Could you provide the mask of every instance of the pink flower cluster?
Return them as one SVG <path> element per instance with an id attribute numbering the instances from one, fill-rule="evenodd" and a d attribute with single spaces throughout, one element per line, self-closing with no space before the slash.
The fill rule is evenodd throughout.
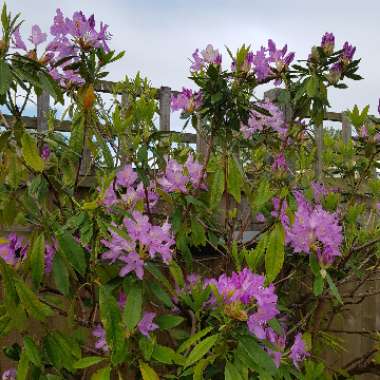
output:
<path id="1" fill-rule="evenodd" d="M 6 370 L 2 373 L 2 375 L 1 379 L 4 380 L 16 380 L 17 374 L 17 370 L 15 368 L 11 368 Z"/>
<path id="2" fill-rule="evenodd" d="M 267 99 L 263 101 L 256 104 L 271 114 L 270 115 L 266 115 L 255 110 L 251 110 L 251 115 L 248 121 L 247 125 L 242 125 L 240 130 L 243 134 L 245 138 L 249 139 L 256 132 L 262 132 L 265 128 L 274 130 L 279 134 L 281 138 L 284 138 L 287 132 L 287 126 L 285 122 L 283 112 L 274 104 Z"/>
<path id="3" fill-rule="evenodd" d="M 183 88 L 181 92 L 177 94 L 172 96 L 171 103 L 171 107 L 172 111 L 176 111 L 181 110 L 182 112 L 191 113 L 198 110 L 202 104 L 202 92 L 194 92 L 190 89 Z"/>
<path id="4" fill-rule="evenodd" d="M 153 185 L 150 185 L 145 188 L 142 182 L 137 182 L 138 177 L 131 164 L 126 164 L 124 168 L 117 173 L 115 183 L 111 183 L 104 195 L 103 203 L 106 207 L 110 207 L 114 204 L 121 202 L 130 209 L 134 209 L 138 202 L 142 201 L 146 204 L 149 203 L 149 208 L 154 207 L 158 200 L 158 196 Z M 118 196 L 120 193 L 120 199 Z"/>
<path id="5" fill-rule="evenodd" d="M 96 30 L 96 23 L 93 15 L 87 18 L 81 11 L 75 12 L 71 18 L 65 17 L 59 8 L 57 9 L 53 24 L 50 28 L 50 33 L 52 38 L 47 45 L 44 54 L 37 60 L 36 48 L 47 40 L 47 34 L 42 32 L 38 25 L 33 26 L 29 40 L 33 45 L 32 49 L 28 49 L 20 34 L 19 27 L 15 30 L 12 36 L 13 48 L 25 51 L 28 57 L 39 61 L 41 64 L 48 65 L 51 76 L 63 86 L 80 85 L 85 82 L 77 72 L 69 68 L 69 65 L 79 61 L 81 53 L 87 52 L 94 48 L 101 48 L 106 52 L 110 51 L 109 47 L 107 43 L 111 36 L 107 31 L 108 25 L 101 23 L 98 30 Z M 60 65 L 56 64 L 61 61 Z"/>
<path id="6" fill-rule="evenodd" d="M 233 272 L 231 276 L 223 274 L 217 279 L 211 279 L 206 281 L 206 285 L 211 285 L 215 287 L 219 295 L 223 298 L 223 302 L 227 304 L 238 302 L 247 305 L 256 304 L 257 310 L 249 316 L 247 324 L 250 332 L 260 339 L 265 339 L 266 333 L 267 323 L 276 316 L 279 312 L 277 308 L 277 296 L 275 293 L 275 288 L 272 284 L 265 288 L 265 276 L 252 273 L 248 268 L 244 268 L 241 272 Z"/>
<path id="7" fill-rule="evenodd" d="M 265 341 L 271 342 L 272 348 L 267 347 L 265 348 L 268 353 L 273 359 L 277 367 L 280 367 L 280 362 L 285 350 L 286 344 L 286 333 L 278 334 L 268 325 L 269 321 L 278 316 L 279 312 L 277 306 L 277 298 L 274 285 L 265 286 L 265 276 L 255 274 L 245 267 L 241 272 L 233 272 L 230 277 L 223 273 L 218 279 L 209 279 L 205 281 L 205 285 L 210 285 L 216 290 L 217 294 L 210 302 L 214 305 L 217 301 L 218 297 L 222 297 L 222 302 L 227 305 L 240 304 L 245 305 L 249 311 L 254 307 L 255 311 L 248 316 L 247 325 L 249 332 L 259 339 Z M 293 361 L 294 365 L 298 367 L 298 363 L 302 361 L 308 354 L 304 343 L 300 334 L 297 334 L 295 341 L 290 350 L 290 357 Z"/>
<path id="8" fill-rule="evenodd" d="M 208 44 L 206 48 L 199 53 L 199 49 L 196 49 L 192 55 L 193 59 L 191 67 L 191 71 L 196 72 L 202 70 L 210 64 L 216 65 L 220 65 L 222 62 L 222 56 L 217 49 L 214 49 L 212 45 Z"/>
<path id="9" fill-rule="evenodd" d="M 179 163 L 174 159 L 168 159 L 164 175 L 157 179 L 158 184 L 167 192 L 176 192 L 187 193 L 191 184 L 193 189 L 207 189 L 205 182 L 204 184 L 205 174 L 202 165 L 194 159 L 193 155 L 191 153 L 183 165 Z"/>
<path id="10" fill-rule="evenodd" d="M 277 48 L 275 43 L 270 39 L 266 48 L 262 46 L 256 53 L 251 52 L 247 52 L 243 65 L 238 69 L 242 71 L 249 72 L 251 68 L 259 82 L 264 81 L 272 76 L 276 76 L 288 67 L 294 59 L 295 54 L 292 52 L 288 53 L 287 49 L 287 45 L 280 49 Z M 218 50 L 213 48 L 213 47 L 210 43 L 199 55 L 199 48 L 192 54 L 193 60 L 190 68 L 192 72 L 197 72 L 202 70 L 210 64 L 216 65 L 220 65 L 222 61 L 222 57 Z M 236 60 L 234 60 L 231 67 L 232 71 L 236 71 Z M 277 78 L 276 84 L 282 81 L 278 78 Z"/>
<path id="11" fill-rule="evenodd" d="M 336 257 L 341 255 L 340 248 L 342 241 L 342 228 L 339 224 L 338 219 L 336 214 L 325 211 L 320 204 L 314 206 L 304 198 L 301 192 L 297 191 L 294 193 L 297 203 L 297 210 L 295 214 L 294 223 L 290 224 L 288 218 L 283 215 L 282 221 L 286 234 L 286 242 L 297 252 L 312 253 L 310 252 L 315 251 L 321 264 L 326 265 L 331 265 Z"/>
<path id="12" fill-rule="evenodd" d="M 153 225 L 149 222 L 149 218 L 138 211 L 133 211 L 132 218 L 124 218 L 122 229 L 125 228 L 128 234 L 128 239 L 121 236 L 110 227 L 111 240 L 102 240 L 102 244 L 110 250 L 103 253 L 102 258 L 113 263 L 117 261 L 124 263 L 119 275 L 123 277 L 133 271 L 140 280 L 144 275 L 144 257 L 148 256 L 153 259 L 158 253 L 162 260 L 167 264 L 171 261 L 173 252 L 172 247 L 175 243 L 171 233 L 171 225 L 166 222 L 161 226 Z"/>
<path id="13" fill-rule="evenodd" d="M 28 242 L 25 238 L 18 236 L 14 231 L 5 238 L 5 242 L 0 243 L 0 255 L 3 260 L 8 264 L 14 266 L 21 261 L 26 258 L 28 247 Z"/>

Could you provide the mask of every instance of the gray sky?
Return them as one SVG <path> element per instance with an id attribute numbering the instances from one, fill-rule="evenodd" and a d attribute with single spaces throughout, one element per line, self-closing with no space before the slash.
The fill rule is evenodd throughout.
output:
<path id="1" fill-rule="evenodd" d="M 70 18 L 74 10 L 82 10 L 88 15 L 94 12 L 97 22 L 102 21 L 110 25 L 110 30 L 113 35 L 111 47 L 117 50 L 126 50 L 126 55 L 122 60 L 110 67 L 110 79 L 115 80 L 122 79 L 125 74 L 133 75 L 139 70 L 152 81 L 154 86 L 169 85 L 175 90 L 190 84 L 187 78 L 189 65 L 188 58 L 197 47 L 203 48 L 210 42 L 225 54 L 224 45 L 229 46 L 233 51 L 243 43 L 249 44 L 256 50 L 270 38 L 280 45 L 287 43 L 290 50 L 296 52 L 296 58 L 304 59 L 313 44 L 319 44 L 322 34 L 327 31 L 335 33 L 339 46 L 346 40 L 357 46 L 357 56 L 362 58 L 360 73 L 365 79 L 358 82 L 349 81 L 347 90 L 334 91 L 331 96 L 332 110 L 341 111 L 351 107 L 355 104 L 361 106 L 371 104 L 371 113 L 377 113 L 377 102 L 380 95 L 380 26 L 379 22 L 380 4 L 379 0 L 363 0 L 359 2 L 352 0 L 320 0 L 316 1 L 304 0 L 261 1 L 253 0 L 195 0 L 191 1 L 177 0 L 74 0 L 8 0 L 8 6 L 14 12 L 21 12 L 26 21 L 22 28 L 22 35 L 28 35 L 31 25 L 37 23 L 45 32 L 49 29 L 57 6 Z"/>

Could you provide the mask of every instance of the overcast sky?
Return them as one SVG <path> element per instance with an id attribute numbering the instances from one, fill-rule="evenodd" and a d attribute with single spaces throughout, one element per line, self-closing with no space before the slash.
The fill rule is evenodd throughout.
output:
<path id="1" fill-rule="evenodd" d="M 49 29 L 57 6 L 70 18 L 75 10 L 83 10 L 87 16 L 94 13 L 97 21 L 103 21 L 110 25 L 110 30 L 113 35 L 111 45 L 114 50 L 126 50 L 126 56 L 110 68 L 112 80 L 122 79 L 125 74 L 133 75 L 139 70 L 152 81 L 154 86 L 167 85 L 175 89 L 190 84 L 187 79 L 189 64 L 188 58 L 197 47 L 203 48 L 210 42 L 225 53 L 224 44 L 234 50 L 243 43 L 250 44 L 256 50 L 270 38 L 280 45 L 287 43 L 290 50 L 296 52 L 296 58 L 304 60 L 313 44 L 319 44 L 322 34 L 327 31 L 332 32 L 336 35 L 338 46 L 347 40 L 357 46 L 357 56 L 362 58 L 360 73 L 365 79 L 358 82 L 349 81 L 349 89 L 333 92 L 331 100 L 333 111 L 342 111 L 356 104 L 360 106 L 371 104 L 371 113 L 377 112 L 377 102 L 380 95 L 380 1 L 374 0 L 319 0 L 315 1 L 305 0 L 260 1 L 254 0 L 195 0 L 191 1 L 173 0 L 8 0 L 8 6 L 14 12 L 21 12 L 25 21 L 21 31 L 23 35 L 29 34 L 31 25 L 37 23 L 45 32 Z"/>

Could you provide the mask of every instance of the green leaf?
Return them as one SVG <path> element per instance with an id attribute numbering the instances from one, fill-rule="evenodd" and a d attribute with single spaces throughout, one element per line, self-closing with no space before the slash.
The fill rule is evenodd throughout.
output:
<path id="1" fill-rule="evenodd" d="M 258 268 L 261 264 L 263 261 L 268 241 L 268 234 L 263 234 L 260 238 L 260 239 L 257 245 L 253 250 L 248 251 L 247 250 L 245 255 L 246 261 L 250 269 L 254 272 L 256 272 Z"/>
<path id="2" fill-rule="evenodd" d="M 210 363 L 210 361 L 207 357 L 206 359 L 202 359 L 198 361 L 196 365 L 194 367 L 193 376 L 193 380 L 204 380 L 204 379 L 203 375 L 204 371 Z"/>
<path id="3" fill-rule="evenodd" d="M 174 363 L 183 364 L 185 360 L 181 355 L 175 352 L 172 348 L 156 344 L 154 347 L 154 349 L 152 354 L 152 358 L 161 363 L 166 364 L 172 364 Z"/>
<path id="4" fill-rule="evenodd" d="M 225 189 L 225 177 L 223 168 L 219 168 L 214 174 L 213 176 L 211 185 L 209 193 L 209 205 L 211 209 L 213 209 L 219 206 L 221 200 Z"/>
<path id="5" fill-rule="evenodd" d="M 155 319 L 155 324 L 156 322 L 159 326 L 161 330 L 168 330 L 177 326 L 181 324 L 184 320 L 184 318 L 179 316 L 173 315 L 161 315 L 156 318 Z"/>
<path id="6" fill-rule="evenodd" d="M 29 364 L 29 359 L 25 351 L 22 351 L 20 359 L 18 364 L 17 371 L 16 380 L 27 380 L 28 376 Z"/>
<path id="7" fill-rule="evenodd" d="M 197 344 L 190 353 L 186 360 L 185 364 L 185 368 L 186 367 L 190 366 L 199 360 L 210 351 L 217 341 L 220 335 L 216 334 L 206 338 L 202 341 Z"/>
<path id="8" fill-rule="evenodd" d="M 42 363 L 41 357 L 38 349 L 36 345 L 33 340 L 29 337 L 28 336 L 24 338 L 24 350 L 30 362 L 31 362 L 38 367 L 41 367 Z"/>
<path id="9" fill-rule="evenodd" d="M 110 380 L 111 376 L 111 369 L 108 365 L 108 367 L 102 368 L 97 371 L 91 376 L 91 380 Z"/>
<path id="10" fill-rule="evenodd" d="M 53 274 L 53 278 L 58 290 L 64 294 L 65 296 L 69 295 L 70 289 L 69 273 L 68 270 L 67 266 L 62 256 L 60 251 L 59 251 L 54 255 L 53 262 L 53 269 L 52 267 Z"/>
<path id="11" fill-rule="evenodd" d="M 173 260 L 172 260 L 169 265 L 169 270 L 172 276 L 176 283 L 179 287 L 183 287 L 185 283 L 184 276 L 181 267 Z"/>
<path id="12" fill-rule="evenodd" d="M 169 294 L 158 284 L 154 282 L 152 282 L 147 285 L 156 298 L 163 303 L 166 307 L 170 308 L 173 307 L 173 303 L 171 298 Z"/>
<path id="13" fill-rule="evenodd" d="M 0 259 L 0 269 L 2 276 L 2 287 L 4 288 L 5 292 L 5 297 L 4 297 L 6 308 L 10 308 L 18 301 L 18 297 L 15 285 L 15 275 L 13 269 L 7 264 L 5 262 L 1 257 Z"/>
<path id="14" fill-rule="evenodd" d="M 243 380 L 243 379 L 240 373 L 236 367 L 230 362 L 227 362 L 225 368 L 225 380 Z"/>
<path id="15" fill-rule="evenodd" d="M 106 359 L 104 357 L 96 356 L 90 356 L 88 357 L 82 358 L 79 360 L 74 364 L 74 368 L 78 369 L 82 369 L 90 367 Z"/>
<path id="16" fill-rule="evenodd" d="M 40 302 L 34 292 L 30 289 L 20 280 L 16 280 L 15 285 L 18 295 L 20 299 L 21 303 L 26 310 L 30 316 L 34 317 L 35 319 L 43 321 L 45 318 L 53 315 L 53 310 L 47 305 Z"/>
<path id="17" fill-rule="evenodd" d="M 140 370 L 143 380 L 159 380 L 159 378 L 157 374 L 154 370 L 153 368 L 152 368 L 147 364 L 141 361 L 140 360 L 139 365 Z"/>
<path id="18" fill-rule="evenodd" d="M 62 92 L 57 84 L 57 83 L 51 76 L 46 74 L 42 72 L 39 73 L 40 84 L 43 89 L 57 101 L 63 104 L 64 101 L 63 98 Z"/>
<path id="19" fill-rule="evenodd" d="M 196 246 L 204 246 L 206 243 L 206 238 L 205 229 L 195 218 L 191 218 L 191 233 L 192 243 Z"/>
<path id="20" fill-rule="evenodd" d="M 330 290 L 332 294 L 337 300 L 340 304 L 343 304 L 343 301 L 335 284 L 330 275 L 326 271 L 326 277 Z"/>
<path id="21" fill-rule="evenodd" d="M 284 261 L 285 250 L 284 249 L 284 234 L 283 227 L 279 224 L 277 224 L 272 231 L 269 236 L 269 238 L 265 258 L 266 280 L 268 284 L 273 281 L 281 271 Z"/>
<path id="22" fill-rule="evenodd" d="M 39 289 L 38 288 L 43 278 L 45 263 L 45 239 L 43 233 L 36 237 L 33 241 L 29 251 L 30 260 L 31 260 L 32 281 L 35 289 Z"/>
<path id="23" fill-rule="evenodd" d="M 22 154 L 28 166 L 38 172 L 42 172 L 44 168 L 44 160 L 40 157 L 36 141 L 30 134 L 25 132 L 22 136 L 21 140 L 22 148 Z"/>
<path id="24" fill-rule="evenodd" d="M 263 349 L 257 342 L 254 338 L 248 337 L 244 337 L 240 339 L 238 347 L 239 347 L 246 353 L 249 360 L 252 361 L 254 366 L 257 365 L 268 372 L 268 373 L 272 375 L 276 373 L 277 369 L 272 359 Z"/>
<path id="25" fill-rule="evenodd" d="M 109 344 L 112 350 L 112 363 L 117 364 L 123 360 L 125 343 L 124 332 L 121 326 L 121 319 L 120 310 L 116 299 L 112 296 L 111 291 L 108 287 L 102 285 L 99 289 L 99 303 L 101 320 L 103 325 L 106 332 L 107 343 Z"/>
<path id="26" fill-rule="evenodd" d="M 211 332 L 213 328 L 211 326 L 199 331 L 193 335 L 188 339 L 180 345 L 180 346 L 177 350 L 178 353 L 181 353 L 185 351 L 199 340 L 210 332 Z"/>
<path id="27" fill-rule="evenodd" d="M 228 192 L 233 196 L 237 203 L 240 203 L 241 199 L 241 190 L 244 182 L 243 179 L 240 168 L 234 157 L 231 157 L 228 161 L 228 167 L 227 186 Z"/>
<path id="28" fill-rule="evenodd" d="M 138 283 L 134 283 L 128 291 L 126 304 L 124 310 L 124 320 L 130 332 L 134 329 L 141 318 L 143 297 L 142 296 L 142 288 Z"/>
<path id="29" fill-rule="evenodd" d="M 10 87 L 12 82 L 12 73 L 10 68 L 8 64 L 2 59 L 0 61 L 0 79 L 1 77 L 0 84 L 0 95 L 2 95 L 6 94 Z"/>
<path id="30" fill-rule="evenodd" d="M 306 89 L 307 95 L 312 98 L 314 98 L 319 96 L 320 82 L 319 78 L 316 76 L 312 76 L 307 80 Z"/>
<path id="31" fill-rule="evenodd" d="M 319 296 L 323 293 L 324 285 L 324 281 L 323 277 L 319 274 L 320 275 L 315 276 L 313 284 L 313 292 L 315 296 Z"/>
<path id="32" fill-rule="evenodd" d="M 68 231 L 60 230 L 56 235 L 59 245 L 60 249 L 72 266 L 76 270 L 82 275 L 85 275 L 87 265 L 86 260 L 86 255 L 84 249 L 77 243 L 73 237 Z"/>

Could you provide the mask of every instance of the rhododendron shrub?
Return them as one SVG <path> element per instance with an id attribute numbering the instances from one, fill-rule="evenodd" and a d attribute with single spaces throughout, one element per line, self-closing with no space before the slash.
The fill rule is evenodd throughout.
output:
<path id="1" fill-rule="evenodd" d="M 203 149 L 195 150 L 176 133 L 158 130 L 155 124 L 158 115 L 157 92 L 140 74 L 115 84 L 111 107 L 94 91 L 107 74 L 106 66 L 123 56 L 112 51 L 111 27 L 79 11 L 68 17 L 58 8 L 49 31 L 36 26 L 25 32 L 19 16 L 12 17 L 4 5 L 1 18 L 0 61 L 0 225 L 0 272 L 1 276 L 0 333 L 4 347 L 0 362 L 3 379 L 209 379 L 348 379 L 357 374 L 380 372 L 377 332 L 365 331 L 372 339 L 371 351 L 345 364 L 342 370 L 326 358 L 343 345 L 334 324 L 347 307 L 375 294 L 361 290 L 378 266 L 380 184 L 376 174 L 379 158 L 379 119 L 356 107 L 345 113 L 356 131 L 352 141 L 346 142 L 339 130 L 324 131 L 325 152 L 317 158 L 315 127 L 320 125 L 329 109 L 329 88 L 345 89 L 350 80 L 359 80 L 356 50 L 348 41 L 339 49 L 333 33 L 326 33 L 305 60 L 271 40 L 261 46 L 256 42 L 225 54 L 210 44 L 193 52 L 189 69 L 194 86 L 172 94 L 171 110 L 196 129 Z M 65 114 L 71 117 L 70 137 L 55 130 L 59 123 L 53 110 L 48 113 L 48 129 L 37 132 L 26 128 L 24 112 L 34 95 L 48 92 L 58 103 L 67 98 Z M 259 99 L 260 86 L 274 87 Z"/>

